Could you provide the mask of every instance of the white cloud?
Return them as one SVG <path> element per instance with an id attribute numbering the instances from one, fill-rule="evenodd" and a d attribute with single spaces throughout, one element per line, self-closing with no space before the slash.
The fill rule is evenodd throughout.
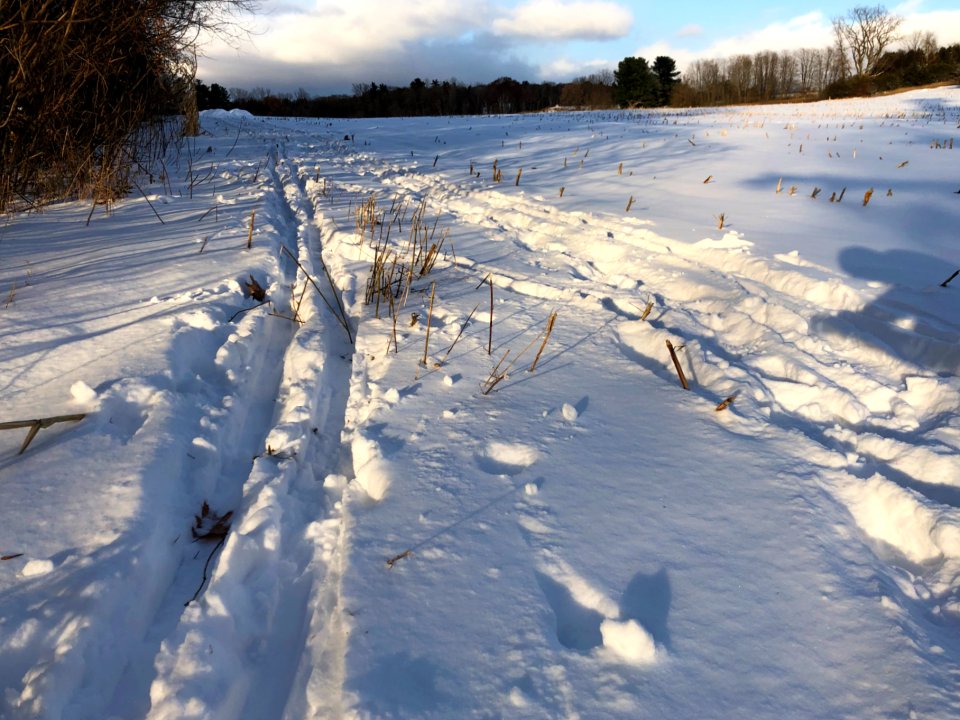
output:
<path id="1" fill-rule="evenodd" d="M 414 76 L 456 77 L 468 82 L 487 81 L 504 73 L 536 80 L 537 70 L 517 57 L 517 48 L 525 44 L 562 43 L 573 40 L 606 40 L 626 36 L 633 24 L 632 13 L 622 5 L 608 0 L 527 0 L 508 10 L 501 0 L 266 0 L 263 13 L 247 18 L 253 31 L 250 40 L 238 49 L 216 39 L 205 47 L 199 73 L 206 81 L 248 86 L 259 84 L 285 90 L 301 84 L 314 92 L 344 91 L 354 82 L 371 81 L 405 84 Z M 588 73 L 595 68 L 588 62 L 569 65 Z M 556 68 L 549 70 L 551 77 L 570 77 Z"/>
<path id="2" fill-rule="evenodd" d="M 508 38 L 499 38 L 489 33 L 491 19 L 498 10 L 486 0 L 417 0 L 411 3 L 392 0 L 324 0 L 315 2 L 273 3 L 270 12 L 246 18 L 253 31 L 249 42 L 244 42 L 238 50 L 217 39 L 207 44 L 199 63 L 199 78 L 229 86 L 264 86 L 283 92 L 302 86 L 312 93 L 348 92 L 352 83 L 372 81 L 404 86 L 415 77 L 446 79 L 454 76 L 465 82 L 487 82 L 503 74 L 529 80 L 537 77 L 536 68 L 516 57 Z"/>
<path id="3" fill-rule="evenodd" d="M 699 57 L 724 57 L 740 53 L 752 53 L 764 50 L 774 50 L 795 49 L 803 47 L 818 47 L 826 45 L 832 41 L 830 20 L 820 12 L 812 12 L 795 18 L 785 23 L 774 23 L 758 30 L 744 33 L 717 41 L 701 52 L 695 53 Z"/>
<path id="4" fill-rule="evenodd" d="M 497 18 L 492 22 L 492 32 L 497 35 L 538 42 L 555 42 L 571 40 L 609 40 L 626 36 L 633 26 L 633 16 L 629 9 L 616 3 L 603 0 L 576 0 L 570 3 L 559 0 L 526 0 L 508 11 L 505 16 Z"/>
<path id="5" fill-rule="evenodd" d="M 794 18 L 787 22 L 773 23 L 761 29 L 743 33 L 716 41 L 702 50 L 694 51 L 672 45 L 667 41 L 662 40 L 638 49 L 635 54 L 651 61 L 658 55 L 668 55 L 676 60 L 681 69 L 697 59 L 726 57 L 742 53 L 749 54 L 764 50 L 776 50 L 823 46 L 830 42 L 831 37 L 830 22 L 821 12 L 814 12 Z"/>
<path id="6" fill-rule="evenodd" d="M 293 63 L 303 62 L 338 65 L 349 64 L 370 56 L 400 50 L 405 44 L 428 38 L 453 38 L 469 30 L 477 28 L 485 10 L 485 3 L 474 0 L 419 0 L 415 3 L 399 3 L 392 0 L 355 0 L 354 2 L 320 3 L 312 10 L 296 13 L 284 12 L 258 19 L 258 24 L 266 26 L 265 32 L 254 40 L 260 55 L 270 59 Z"/>
<path id="7" fill-rule="evenodd" d="M 915 12 L 923 2 L 923 0 L 907 0 L 892 8 L 892 12 L 904 16 L 914 14 Z"/>
<path id="8" fill-rule="evenodd" d="M 905 35 L 918 30 L 933 32 L 942 47 L 960 42 L 960 9 L 951 11 L 934 11 L 926 13 L 918 13 L 906 16 L 902 30 Z"/>
<path id="9" fill-rule="evenodd" d="M 688 24 L 679 30 L 676 35 L 677 38 L 694 37 L 699 36 L 703 34 L 703 28 L 696 24 Z"/>
<path id="10" fill-rule="evenodd" d="M 621 0 L 523 0 L 513 8 L 505 8 L 505 0 L 265 0 L 266 13 L 248 18 L 253 29 L 252 42 L 243 44 L 240 53 L 219 40 L 210 44 L 200 62 L 200 76 L 208 82 L 245 86 L 264 85 L 283 91 L 302 85 L 312 92 L 335 92 L 348 90 L 352 82 L 373 81 L 404 85 L 414 77 L 456 77 L 467 82 L 481 82 L 506 74 L 523 79 L 564 80 L 616 64 L 602 60 L 570 60 L 561 45 L 570 40 L 606 41 L 628 35 L 634 19 Z M 682 69 L 695 59 L 724 57 L 739 53 L 823 46 L 832 41 L 829 16 L 814 12 L 717 40 L 702 50 L 688 50 L 681 38 L 694 38 L 698 26 L 686 25 L 673 39 L 665 38 L 639 49 L 636 53 L 652 61 L 658 54 L 674 57 Z M 904 33 L 930 29 L 944 45 L 960 42 L 960 9 L 918 13 L 913 0 L 909 0 L 897 8 L 905 16 Z M 538 57 L 539 69 L 523 59 L 524 45 L 556 43 L 559 52 Z"/>
<path id="11" fill-rule="evenodd" d="M 679 48 L 674 46 L 667 41 L 661 40 L 638 49 L 633 55 L 645 58 L 651 64 L 657 56 L 668 56 L 676 60 L 678 67 L 681 69 L 702 55 L 683 48 Z M 709 55 L 706 57 L 718 57 L 715 55 Z"/>
<path id="12" fill-rule="evenodd" d="M 612 69 L 616 68 L 616 63 L 608 60 L 598 59 L 587 61 L 573 61 L 565 56 L 540 65 L 540 77 L 546 80 L 561 81 L 568 81 L 572 78 L 591 74 L 602 69 Z"/>
<path id="13" fill-rule="evenodd" d="M 832 42 L 831 20 L 819 11 L 796 17 L 786 22 L 773 23 L 761 29 L 743 33 L 716 41 L 703 50 L 691 51 L 662 40 L 638 49 L 635 54 L 651 61 L 658 55 L 668 55 L 676 59 L 680 67 L 684 68 L 696 59 L 728 57 L 737 54 L 750 54 L 765 50 L 791 50 L 803 47 L 824 47 Z M 907 33 L 917 30 L 929 30 L 935 33 L 941 46 L 960 42 L 960 10 L 906 14 L 902 31 Z"/>

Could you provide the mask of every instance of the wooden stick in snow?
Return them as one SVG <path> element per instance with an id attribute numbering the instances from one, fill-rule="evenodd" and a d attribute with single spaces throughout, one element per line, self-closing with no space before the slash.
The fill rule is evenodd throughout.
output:
<path id="1" fill-rule="evenodd" d="M 670 340 L 666 340 L 666 345 L 668 349 L 682 385 L 685 390 L 689 390 L 690 389 L 677 356 L 674 348 Z"/>
<path id="2" fill-rule="evenodd" d="M 248 236 L 248 240 L 247 249 L 251 249 L 252 245 L 252 235 L 254 228 L 254 222 L 255 214 L 256 210 L 254 209 L 251 214 L 249 231 Z"/>
<path id="3" fill-rule="evenodd" d="M 85 414 L 74 414 L 72 415 L 55 416 L 41 419 L 0 423 L 0 430 L 15 429 L 29 427 L 30 429 L 18 455 L 22 455 L 39 431 L 40 429 L 47 428 L 57 423 L 64 422 L 73 422 L 81 420 L 85 417 Z"/>

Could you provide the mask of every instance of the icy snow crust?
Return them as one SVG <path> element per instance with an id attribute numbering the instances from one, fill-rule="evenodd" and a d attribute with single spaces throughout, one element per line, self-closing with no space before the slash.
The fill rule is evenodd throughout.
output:
<path id="1" fill-rule="evenodd" d="M 19 457 L 24 430 L 0 432 L 0 556 L 0 589 L 0 718 L 693 718 L 956 718 L 960 572 L 960 285 L 939 286 L 960 264 L 956 251 L 960 89 L 944 88 L 868 100 L 708 110 L 347 121 L 264 119 L 217 111 L 202 115 L 206 135 L 167 163 L 172 177 L 146 190 L 163 226 L 143 197 L 130 197 L 85 225 L 89 208 L 75 202 L 9 221 L 0 232 L 0 288 L 19 288 L 0 317 L 0 422 L 86 412 L 84 421 L 45 428 Z M 373 193 L 382 208 L 422 202 L 453 240 L 431 273 L 414 283 L 391 344 L 392 320 L 362 302 L 373 250 L 359 245 L 351 210 Z M 559 317 L 534 373 L 528 352 L 488 397 L 478 386 L 507 349 L 515 357 L 556 311 Z M 306 276 L 280 248 L 287 247 L 332 301 L 321 253 L 350 320 L 355 347 L 312 285 L 290 321 Z M 216 517 L 233 512 L 223 547 L 192 538 L 205 500 Z M 427 367 L 418 372 L 433 281 L 436 285 Z M 260 307 L 244 292 L 251 273 L 273 301 Z M 682 390 L 665 344 L 671 341 L 692 390 Z M 494 345 L 487 355 L 489 300 L 488 275 L 494 287 Z M 479 303 L 447 362 L 434 368 Z M 406 243 L 410 213 L 391 239 Z"/>

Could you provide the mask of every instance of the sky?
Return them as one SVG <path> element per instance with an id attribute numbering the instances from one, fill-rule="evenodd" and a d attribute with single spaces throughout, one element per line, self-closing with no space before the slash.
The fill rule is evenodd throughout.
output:
<path id="1" fill-rule="evenodd" d="M 519 80 L 564 82 L 603 68 L 613 69 L 623 57 L 668 55 L 676 59 L 681 69 L 697 58 L 718 58 L 737 53 L 825 46 L 830 40 L 830 18 L 841 15 L 856 3 L 831 0 L 806 4 L 771 5 L 768 0 L 650 2 L 643 0 L 262 0 L 259 13 L 241 18 L 250 31 L 248 39 L 230 42 L 214 38 L 204 44 L 197 77 L 229 87 L 264 87 L 290 93 L 302 87 L 314 96 L 350 92 L 353 83 L 409 84 L 412 79 L 455 79 L 468 84 L 509 76 Z M 911 0 L 889 8 L 905 18 L 904 31 L 932 30 L 942 44 L 960 43 L 960 13 L 955 0 Z"/>

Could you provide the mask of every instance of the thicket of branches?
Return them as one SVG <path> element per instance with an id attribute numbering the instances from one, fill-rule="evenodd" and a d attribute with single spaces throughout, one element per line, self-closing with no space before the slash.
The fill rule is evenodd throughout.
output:
<path id="1" fill-rule="evenodd" d="M 128 189 L 133 169 L 148 168 L 165 152 L 170 141 L 195 131 L 196 111 L 193 81 L 198 38 L 203 30 L 229 36 L 236 29 L 234 11 L 253 8 L 250 0 L 0 0 L 0 212 L 28 208 L 37 209 L 54 200 L 76 195 L 102 202 L 122 196 Z"/>

